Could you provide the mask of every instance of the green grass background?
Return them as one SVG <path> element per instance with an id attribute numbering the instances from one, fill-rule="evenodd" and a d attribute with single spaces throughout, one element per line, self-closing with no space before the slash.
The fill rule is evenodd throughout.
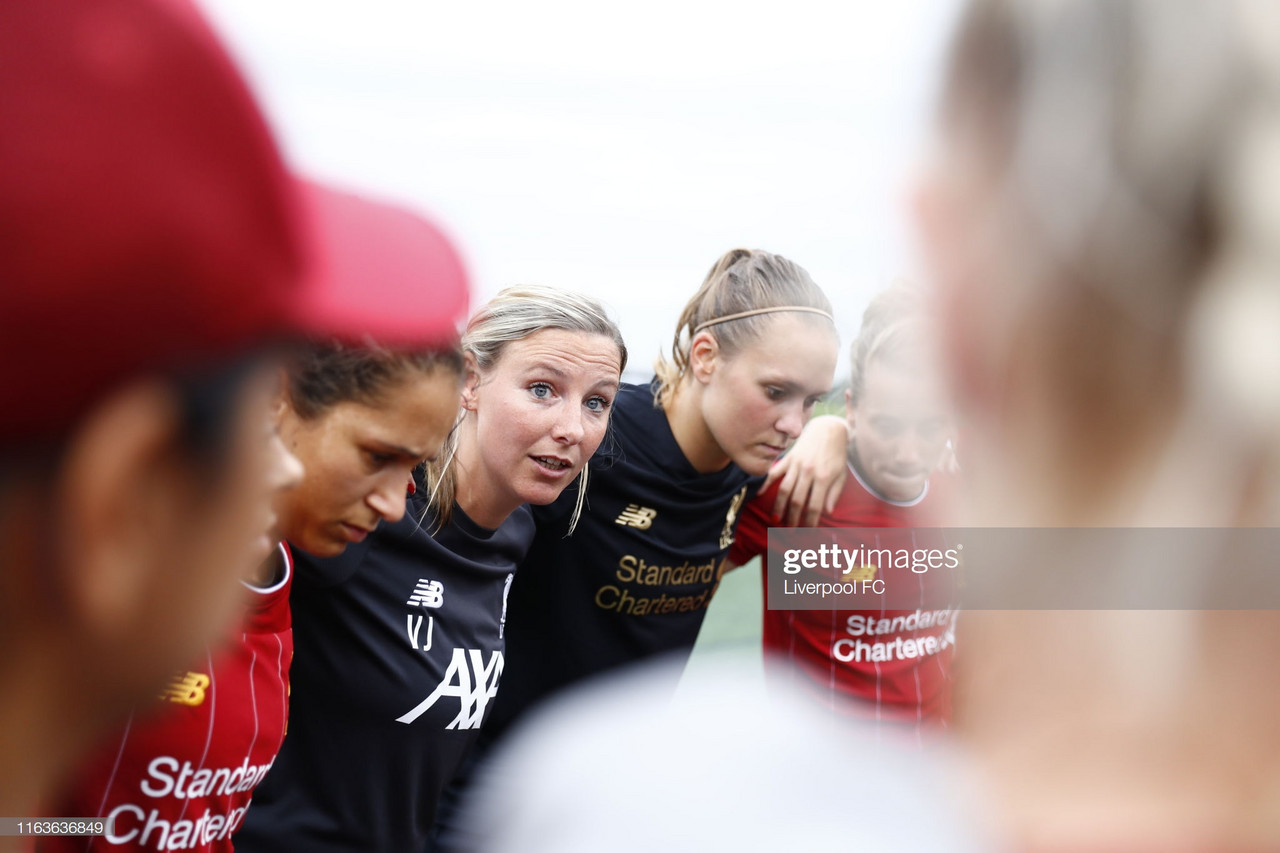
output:
<path id="1" fill-rule="evenodd" d="M 762 677 L 761 630 L 762 587 L 761 582 L 761 560 L 756 558 L 726 575 L 708 608 L 707 614 L 684 675 L 683 684 L 713 669 L 731 663 Z"/>

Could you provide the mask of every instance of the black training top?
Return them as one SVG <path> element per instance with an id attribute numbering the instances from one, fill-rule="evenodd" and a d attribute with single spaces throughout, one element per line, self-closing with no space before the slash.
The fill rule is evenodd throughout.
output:
<path id="1" fill-rule="evenodd" d="M 491 740 L 525 710 L 547 694 L 575 681 L 655 654 L 692 647 L 718 580 L 718 568 L 732 541 L 737 514 L 761 482 L 733 464 L 717 472 L 698 474 L 679 448 L 663 410 L 655 407 L 652 385 L 623 385 L 617 397 L 608 436 L 590 463 L 587 504 L 573 534 L 565 538 L 578 487 L 570 485 L 553 505 L 533 508 L 538 534 L 513 584 L 509 603 L 507 670 L 484 739 Z"/>
<path id="2" fill-rule="evenodd" d="M 433 516 L 420 523 L 424 502 L 411 497 L 405 519 L 382 527 L 334 559 L 316 559 L 299 551 L 292 598 L 295 651 L 288 733 L 274 766 L 256 792 L 242 831 L 234 837 L 237 851 L 402 851 L 423 850 L 441 790 L 451 779 L 489 710 L 504 668 L 503 622 L 511 579 L 532 538 L 534 523 L 527 507 L 521 507 L 494 532 L 478 526 L 455 506 L 453 521 L 432 537 Z"/>

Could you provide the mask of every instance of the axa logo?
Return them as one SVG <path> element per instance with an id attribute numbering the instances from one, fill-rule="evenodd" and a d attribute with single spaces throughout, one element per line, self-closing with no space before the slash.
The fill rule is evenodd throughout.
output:
<path id="1" fill-rule="evenodd" d="M 455 648 L 448 668 L 441 682 L 429 696 L 411 710 L 397 719 L 399 723 L 412 724 L 440 700 L 457 699 L 459 706 L 458 714 L 446 725 L 446 729 L 476 729 L 481 726 L 488 703 L 496 694 L 503 667 L 504 658 L 501 651 L 493 650 L 486 664 L 482 650 Z"/>
<path id="2" fill-rule="evenodd" d="M 413 592 L 407 601 L 407 605 L 431 608 L 438 608 L 442 606 L 444 589 L 441 582 L 427 579 L 419 579 Z"/>
<path id="3" fill-rule="evenodd" d="M 191 706 L 198 706 L 204 703 L 211 681 L 210 677 L 205 673 L 186 672 L 185 674 L 177 676 L 168 684 L 162 693 L 160 698 L 165 701 Z"/>
<path id="4" fill-rule="evenodd" d="M 657 514 L 655 509 L 640 506 L 636 504 L 629 504 L 615 520 L 616 524 L 643 530 L 650 528 Z"/>

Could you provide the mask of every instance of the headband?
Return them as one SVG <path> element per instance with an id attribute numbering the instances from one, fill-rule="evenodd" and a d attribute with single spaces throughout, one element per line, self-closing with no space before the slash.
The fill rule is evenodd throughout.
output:
<path id="1" fill-rule="evenodd" d="M 827 318 L 834 324 L 834 318 L 831 313 L 821 309 L 804 306 L 778 306 L 751 310 L 728 315 L 703 322 L 693 329 L 693 335 L 708 327 L 730 321 L 767 313 L 782 312 L 801 312 L 817 314 Z"/>

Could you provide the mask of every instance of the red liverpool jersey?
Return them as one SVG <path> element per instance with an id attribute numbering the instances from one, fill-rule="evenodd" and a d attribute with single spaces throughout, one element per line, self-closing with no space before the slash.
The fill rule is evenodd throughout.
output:
<path id="1" fill-rule="evenodd" d="M 272 766 L 285 734 L 288 705 L 288 673 L 293 651 L 289 598 L 293 567 L 288 548 L 281 543 L 285 577 L 268 589 L 251 589 L 249 609 L 240 630 L 172 680 L 160 696 L 158 706 L 134 713 L 121 732 L 111 737 L 69 779 L 69 790 L 57 803 L 56 814 L 108 819 L 110 831 L 105 836 L 43 839 L 36 848 L 43 853 L 137 850 L 232 851 L 232 835 L 242 823 L 254 789 Z"/>
<path id="2" fill-rule="evenodd" d="M 935 610 L 767 610 L 767 575 L 764 571 L 766 606 L 763 615 L 763 647 L 771 659 L 770 676 L 785 675 L 832 708 L 855 716 L 898 723 L 946 725 L 951 715 L 950 690 L 956 611 L 954 605 Z M 851 470 L 834 512 L 822 514 L 818 526 L 853 528 L 932 526 L 941 523 L 941 502 L 932 481 L 915 501 L 893 503 L 878 496 Z M 785 526 L 772 512 L 777 486 L 757 496 L 741 513 L 730 561 L 738 566 L 767 551 L 767 528 Z"/>

